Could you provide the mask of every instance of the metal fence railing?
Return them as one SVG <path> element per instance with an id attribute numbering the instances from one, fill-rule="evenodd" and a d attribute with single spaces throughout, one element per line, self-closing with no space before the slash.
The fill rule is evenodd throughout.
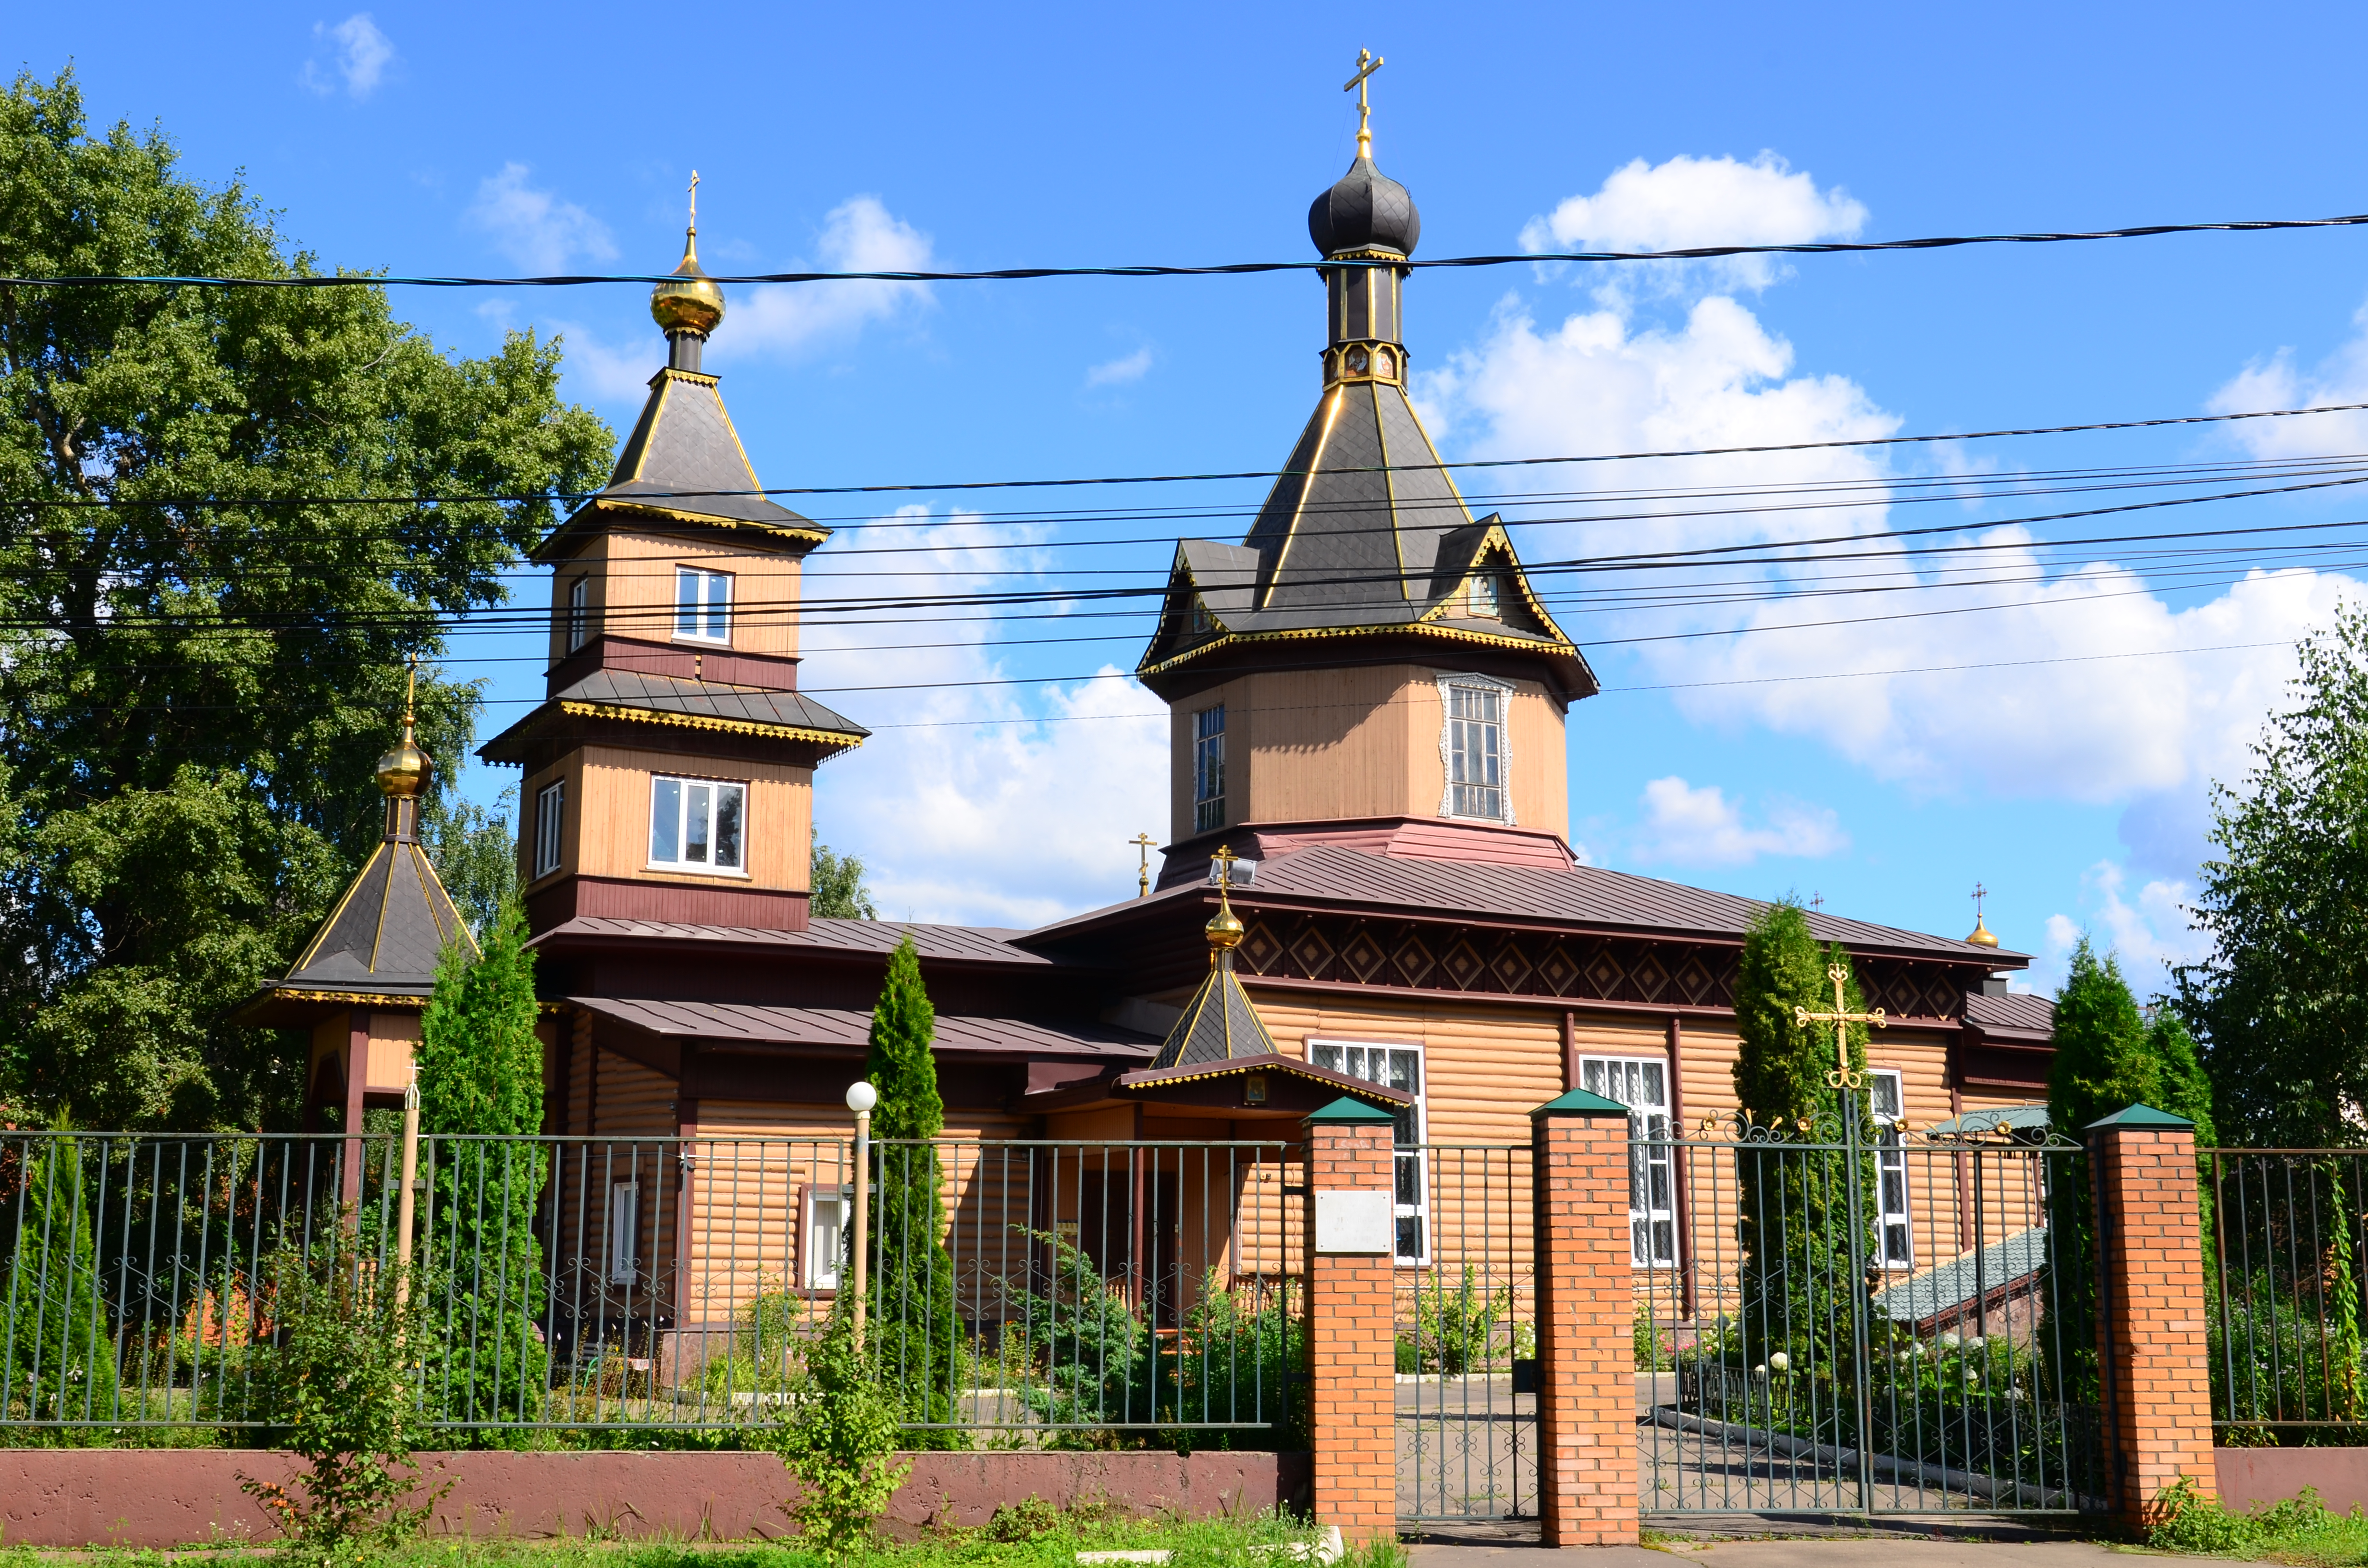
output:
<path id="1" fill-rule="evenodd" d="M 2207 1322 L 2215 1434 L 2222 1444 L 2271 1446 L 2283 1441 L 2358 1442 L 2368 1436 L 2368 1361 L 2362 1346 L 2363 1263 L 2368 1265 L 2368 1149 L 2214 1149 L 2201 1152 L 2207 1167 Z"/>
<path id="2" fill-rule="evenodd" d="M 1280 1144 L 942 1142 L 871 1145 L 869 1334 L 913 1425 L 1026 1443 L 1064 1428 L 1234 1428 L 1239 1441 L 1279 1441 L 1292 1420 L 1301 1204 L 1288 1201 Z M 426 1138 L 419 1139 L 413 1260 L 426 1340 L 416 1381 L 422 1416 L 438 1427 L 744 1429 L 772 1421 L 849 1273 L 855 1155 L 849 1140 L 832 1138 Z M 317 1256 L 339 1226 L 364 1267 L 395 1259 L 401 1141 L 390 1136 L 160 1136 L 0 1131 L 0 1434 L 62 1428 L 157 1429 L 272 1427 L 270 1366 L 281 1331 L 273 1290 L 288 1259 Z"/>

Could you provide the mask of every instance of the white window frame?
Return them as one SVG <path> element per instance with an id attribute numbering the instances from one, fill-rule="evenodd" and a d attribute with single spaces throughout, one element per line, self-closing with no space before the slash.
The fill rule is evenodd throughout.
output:
<path id="1" fill-rule="evenodd" d="M 1578 1087 L 1608 1096 L 1629 1108 L 1630 1153 L 1630 1217 L 1633 1268 L 1669 1269 L 1680 1266 L 1682 1250 L 1675 1210 L 1677 1172 L 1671 1148 L 1653 1142 L 1672 1138 L 1670 1069 L 1666 1056 L 1584 1054 L 1578 1058 Z M 1656 1080 L 1659 1098 L 1652 1098 Z"/>
<path id="2" fill-rule="evenodd" d="M 751 825 L 747 803 L 750 786 L 746 781 L 670 775 L 650 776 L 650 835 L 648 869 L 746 879 Z M 726 791 L 735 795 L 739 801 L 739 838 L 736 861 L 730 865 L 721 864 L 712 858 L 716 843 L 715 826 Z M 706 794 L 708 859 L 683 858 L 689 846 L 692 813 L 702 791 Z M 674 787 L 674 821 L 671 831 L 676 859 L 659 858 L 658 823 L 669 785 Z"/>
<path id="3" fill-rule="evenodd" d="M 1412 1105 L 1394 1128 L 1394 1260 L 1397 1267 L 1421 1267 L 1429 1264 L 1432 1234 L 1429 1211 L 1428 1161 L 1423 1137 L 1427 1122 L 1427 1066 L 1423 1047 L 1417 1042 L 1309 1036 L 1304 1042 L 1308 1062 L 1387 1087 L 1398 1086 L 1370 1072 L 1377 1051 L 1385 1069 L 1410 1064 Z M 1407 1246 L 1407 1228 L 1411 1224 L 1414 1243 L 1410 1251 Z"/>
<path id="4" fill-rule="evenodd" d="M 554 780 L 538 791 L 536 801 L 533 876 L 538 879 L 559 870 L 563 860 L 565 782 L 563 778 Z"/>
<path id="5" fill-rule="evenodd" d="M 1511 699 L 1518 689 L 1511 683 L 1478 674 L 1455 674 L 1437 677 L 1443 711 L 1440 743 L 1443 783 L 1439 815 L 1463 820 L 1494 821 L 1515 826 L 1511 785 L 1510 728 Z M 1493 815 L 1456 811 L 1454 741 L 1459 722 L 1454 710 L 1457 691 L 1493 691 L 1497 697 L 1497 747 L 1498 812 Z"/>
<path id="6" fill-rule="evenodd" d="M 613 1181 L 609 1187 L 605 1242 L 604 1278 L 610 1286 L 632 1286 L 639 1280 L 638 1231 L 641 1210 L 639 1179 L 628 1178 Z"/>
<path id="7" fill-rule="evenodd" d="M 1474 572 L 1469 580 L 1467 591 L 1467 608 L 1469 615 L 1475 619 L 1502 619 L 1502 604 L 1503 584 L 1500 574 L 1493 568 L 1483 568 Z"/>
<path id="8" fill-rule="evenodd" d="M 1225 705 L 1222 703 L 1194 711 L 1191 761 L 1193 773 L 1194 832 L 1209 831 L 1224 826 L 1225 808 Z"/>
<path id="9" fill-rule="evenodd" d="M 733 574 L 703 567 L 677 565 L 674 631 L 674 639 L 723 646 L 730 643 L 734 592 Z"/>
<path id="10" fill-rule="evenodd" d="M 840 1286 L 841 1252 L 855 1194 L 852 1186 L 815 1183 L 803 1188 L 800 1223 L 800 1273 L 802 1288 L 812 1292 L 836 1291 Z M 819 1213 L 825 1204 L 835 1209 L 836 1218 L 825 1221 Z"/>
<path id="11" fill-rule="evenodd" d="M 1908 1169 L 1901 1139 L 1906 1124 L 1904 1075 L 1896 1069 L 1868 1068 L 1870 1116 L 1877 1130 L 1876 1251 L 1878 1266 L 1887 1270 L 1912 1270 L 1915 1265 L 1915 1239 Z M 1887 1108 L 1877 1085 L 1889 1085 Z"/>
<path id="12" fill-rule="evenodd" d="M 582 649 L 590 639 L 589 574 L 581 574 L 571 579 L 566 587 L 565 608 L 565 647 L 567 653 L 572 653 Z"/>

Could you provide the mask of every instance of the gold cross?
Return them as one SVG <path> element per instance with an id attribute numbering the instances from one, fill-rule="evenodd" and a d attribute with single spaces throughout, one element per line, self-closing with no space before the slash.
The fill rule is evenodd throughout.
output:
<path id="1" fill-rule="evenodd" d="M 1230 866 L 1237 858 L 1228 846 L 1224 846 L 1211 858 L 1219 864 L 1219 884 L 1222 894 L 1230 890 Z"/>
<path id="2" fill-rule="evenodd" d="M 1865 1074 L 1851 1068 L 1848 1061 L 1846 1026 L 1850 1023 L 1870 1023 L 1876 1028 L 1887 1027 L 1884 1011 L 1879 1007 L 1869 1013 L 1853 1013 L 1846 1010 L 1845 988 L 1846 971 L 1839 963 L 1829 964 L 1827 973 L 1835 990 L 1835 1010 L 1829 1013 L 1814 1012 L 1800 1006 L 1795 1007 L 1796 1027 L 1805 1028 L 1815 1022 L 1831 1023 L 1836 1026 L 1838 1069 L 1826 1074 L 1828 1087 L 1862 1087 Z"/>
<path id="3" fill-rule="evenodd" d="M 1372 55 L 1369 50 L 1360 49 L 1357 72 L 1343 86 L 1343 92 L 1353 90 L 1357 92 L 1360 119 L 1358 136 L 1360 156 L 1368 156 L 1370 153 L 1370 138 L 1369 124 L 1370 108 L 1366 85 L 1370 76 L 1385 62 L 1382 58 Z"/>
<path id="4" fill-rule="evenodd" d="M 689 188 L 689 229 L 695 233 L 696 229 L 696 190 L 700 178 L 695 168 L 691 173 Z"/>
<path id="5" fill-rule="evenodd" d="M 416 683 L 418 656 L 416 652 L 409 655 L 407 664 L 405 712 L 404 721 L 407 739 L 416 722 Z"/>
<path id="6" fill-rule="evenodd" d="M 1156 841 L 1146 833 L 1140 833 L 1134 838 L 1125 841 L 1139 847 L 1140 857 L 1139 881 L 1139 897 L 1146 897 L 1149 891 L 1148 863 L 1147 858 L 1148 849 Z"/>
<path id="7" fill-rule="evenodd" d="M 1987 889 L 1978 881 L 1971 895 L 1976 905 L 1976 924 L 1978 927 L 1982 923 L 1982 903 L 1987 894 Z"/>

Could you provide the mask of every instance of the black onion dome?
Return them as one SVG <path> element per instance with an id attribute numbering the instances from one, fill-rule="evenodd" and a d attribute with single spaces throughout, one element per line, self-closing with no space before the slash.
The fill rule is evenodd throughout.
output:
<path id="1" fill-rule="evenodd" d="M 1384 248 L 1410 257 L 1420 236 L 1420 219 L 1412 198 L 1402 185 L 1381 174 L 1369 157 L 1360 154 L 1347 174 L 1310 205 L 1309 233 L 1319 253 L 1325 256 L 1370 248 Z"/>

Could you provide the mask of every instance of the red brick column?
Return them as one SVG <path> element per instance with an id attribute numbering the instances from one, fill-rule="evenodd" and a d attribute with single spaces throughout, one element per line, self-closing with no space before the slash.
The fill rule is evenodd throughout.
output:
<path id="1" fill-rule="evenodd" d="M 1627 1108 L 1600 1095 L 1574 1089 L 1533 1112 L 1533 1210 L 1539 1358 L 1540 1506 L 1546 1547 L 1634 1545 L 1639 1539 L 1637 1460 L 1634 1380 L 1634 1294 L 1629 1223 Z"/>
<path id="2" fill-rule="evenodd" d="M 2206 1291 L 2202 1267 L 2193 1124 L 2146 1106 L 2135 1106 L 2088 1129 L 2099 1194 L 2100 1308 L 2098 1327 L 2103 1416 L 2117 1517 L 2137 1528 L 2159 1522 L 2158 1494 L 2184 1476 L 2208 1494 L 2216 1490 L 2206 1337 Z"/>
<path id="3" fill-rule="evenodd" d="M 1305 1123 L 1308 1200 L 1306 1323 L 1312 1388 L 1310 1427 L 1315 1518 L 1340 1528 L 1345 1540 L 1395 1540 L 1396 1526 L 1393 1194 L 1394 1185 L 1394 1117 L 1345 1096 L 1310 1117 Z"/>

